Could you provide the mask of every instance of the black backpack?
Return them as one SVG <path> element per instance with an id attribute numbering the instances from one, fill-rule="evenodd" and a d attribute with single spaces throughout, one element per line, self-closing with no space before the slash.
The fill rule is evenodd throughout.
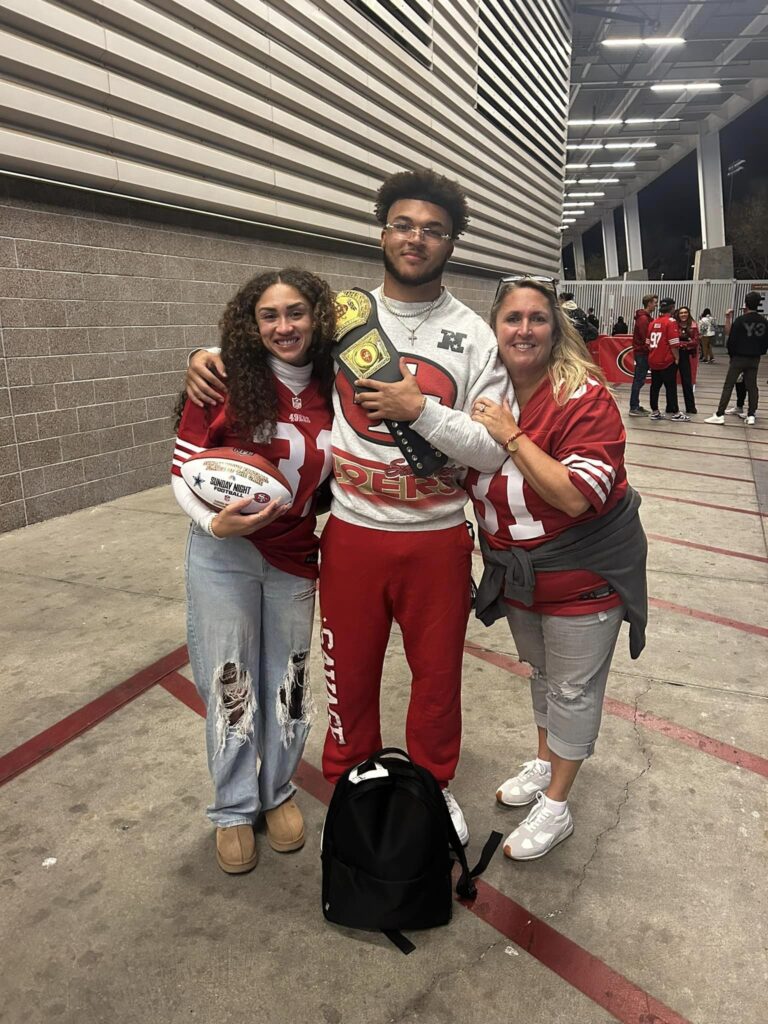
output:
<path id="1" fill-rule="evenodd" d="M 430 772 L 412 761 L 405 752 L 397 748 L 384 748 L 366 761 L 344 773 L 336 785 L 327 814 L 322 837 L 322 908 L 327 921 L 349 928 L 381 931 L 406 954 L 416 948 L 400 931 L 445 925 L 451 920 L 453 901 L 451 871 L 451 850 L 462 868 L 455 890 L 462 899 L 475 899 L 476 889 L 472 879 L 484 871 L 503 836 L 498 831 L 491 834 L 476 868 L 471 871 L 439 786 Z"/>

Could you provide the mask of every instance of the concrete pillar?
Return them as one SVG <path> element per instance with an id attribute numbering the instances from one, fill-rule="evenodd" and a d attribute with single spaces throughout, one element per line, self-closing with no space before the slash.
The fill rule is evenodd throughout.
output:
<path id="1" fill-rule="evenodd" d="M 643 258 L 637 193 L 626 198 L 623 205 L 628 267 L 629 272 L 643 270 Z"/>
<path id="2" fill-rule="evenodd" d="M 724 214 L 720 151 L 719 132 L 706 133 L 700 129 L 697 145 L 698 178 L 702 243 L 703 250 L 725 246 Z"/>
<path id="3" fill-rule="evenodd" d="M 573 242 L 575 276 L 576 280 L 586 280 L 585 262 L 583 244 L 583 239 L 581 235 L 575 235 Z"/>
<path id="4" fill-rule="evenodd" d="M 616 278 L 619 274 L 619 270 L 617 244 L 613 211 L 612 210 L 603 216 L 602 221 L 602 231 L 606 272 L 606 278 Z"/>

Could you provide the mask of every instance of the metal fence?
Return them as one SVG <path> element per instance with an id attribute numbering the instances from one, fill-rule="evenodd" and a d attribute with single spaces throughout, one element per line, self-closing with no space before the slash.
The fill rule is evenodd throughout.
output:
<path id="1" fill-rule="evenodd" d="M 642 306 L 642 297 L 647 294 L 657 294 L 660 298 L 673 297 L 679 305 L 688 305 L 694 319 L 698 320 L 704 308 L 710 308 L 716 325 L 724 326 L 726 310 L 735 310 L 735 316 L 741 313 L 745 294 L 752 288 L 751 282 L 738 280 L 662 281 L 562 281 L 559 285 L 559 291 L 573 292 L 575 301 L 585 310 L 593 307 L 602 333 L 610 333 L 619 316 L 623 317 L 631 332 L 636 310 Z"/>

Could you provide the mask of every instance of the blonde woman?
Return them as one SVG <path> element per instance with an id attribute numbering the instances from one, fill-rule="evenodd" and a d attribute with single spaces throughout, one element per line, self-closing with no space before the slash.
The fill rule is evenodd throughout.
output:
<path id="1" fill-rule="evenodd" d="M 630 652 L 636 658 L 643 648 L 647 606 L 645 567 L 647 545 L 638 514 L 640 499 L 627 482 L 624 464 L 625 432 L 616 403 L 577 332 L 559 307 L 553 285 L 526 277 L 504 284 L 490 313 L 501 356 L 514 388 L 515 402 L 500 405 L 483 396 L 474 403 L 472 418 L 482 423 L 510 457 L 496 474 L 469 471 L 466 483 L 479 522 L 485 569 L 478 593 L 477 616 L 487 624 L 506 616 L 520 657 L 532 666 L 531 689 L 537 736 L 536 755 L 497 788 L 496 799 L 506 806 L 535 805 L 526 818 L 505 840 L 504 853 L 512 859 L 527 860 L 541 857 L 574 831 L 568 796 L 582 762 L 594 752 L 611 661 L 622 620 L 630 622 Z"/>

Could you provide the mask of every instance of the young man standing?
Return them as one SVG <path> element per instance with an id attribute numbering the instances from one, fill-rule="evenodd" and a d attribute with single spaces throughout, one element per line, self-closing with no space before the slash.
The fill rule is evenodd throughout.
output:
<path id="1" fill-rule="evenodd" d="M 329 722 L 323 757 L 323 773 L 331 781 L 381 748 L 379 701 L 383 664 L 392 623 L 398 623 L 412 679 L 406 726 L 407 749 L 415 761 L 428 768 L 440 783 L 460 839 L 468 842 L 469 831 L 460 807 L 447 788 L 454 775 L 460 753 L 462 652 L 469 611 L 472 543 L 464 523 L 465 494 L 460 481 L 466 466 L 493 473 L 505 460 L 505 452 L 468 413 L 480 395 L 505 396 L 510 386 L 492 331 L 482 319 L 441 286 L 443 270 L 469 220 L 465 195 L 457 184 L 427 169 L 393 174 L 379 188 L 375 209 L 385 270 L 383 285 L 372 292 L 379 323 L 401 355 L 402 381 L 387 384 L 369 380 L 358 392 L 340 372 L 334 391 L 332 508 L 321 542 L 320 607 Z M 383 421 L 404 421 L 449 458 L 447 464 L 428 478 L 415 477 Z M 209 394 L 216 377 L 204 368 L 216 359 L 200 351 L 190 363 L 191 398 Z"/>
<path id="2" fill-rule="evenodd" d="M 645 382 L 648 370 L 648 346 L 647 341 L 648 329 L 658 302 L 658 295 L 648 294 L 643 297 L 643 306 L 635 312 L 634 319 L 633 342 L 634 375 L 631 390 L 629 416 L 640 416 L 647 415 L 647 410 L 640 405 L 639 399 L 640 391 Z"/>
<path id="3" fill-rule="evenodd" d="M 760 359 L 768 350 L 768 321 L 758 310 L 762 297 L 759 292 L 754 291 L 747 294 L 745 298 L 746 313 L 734 320 L 728 339 L 727 346 L 730 361 L 717 412 L 706 419 L 707 423 L 723 424 L 728 404 L 739 375 L 743 374 L 743 380 L 748 398 L 746 425 L 754 425 L 759 395 L 757 381 L 757 376 Z"/>
<path id="4" fill-rule="evenodd" d="M 650 322 L 647 335 L 648 345 L 648 361 L 652 376 L 650 394 L 651 413 L 649 418 L 654 421 L 665 418 L 658 408 L 658 398 L 663 384 L 666 395 L 666 413 L 670 415 L 670 419 L 677 422 L 689 422 L 690 417 L 679 411 L 677 395 L 677 376 L 680 340 L 677 323 L 671 314 L 676 306 L 676 301 L 672 298 L 661 299 L 659 306 L 660 316 Z"/>

